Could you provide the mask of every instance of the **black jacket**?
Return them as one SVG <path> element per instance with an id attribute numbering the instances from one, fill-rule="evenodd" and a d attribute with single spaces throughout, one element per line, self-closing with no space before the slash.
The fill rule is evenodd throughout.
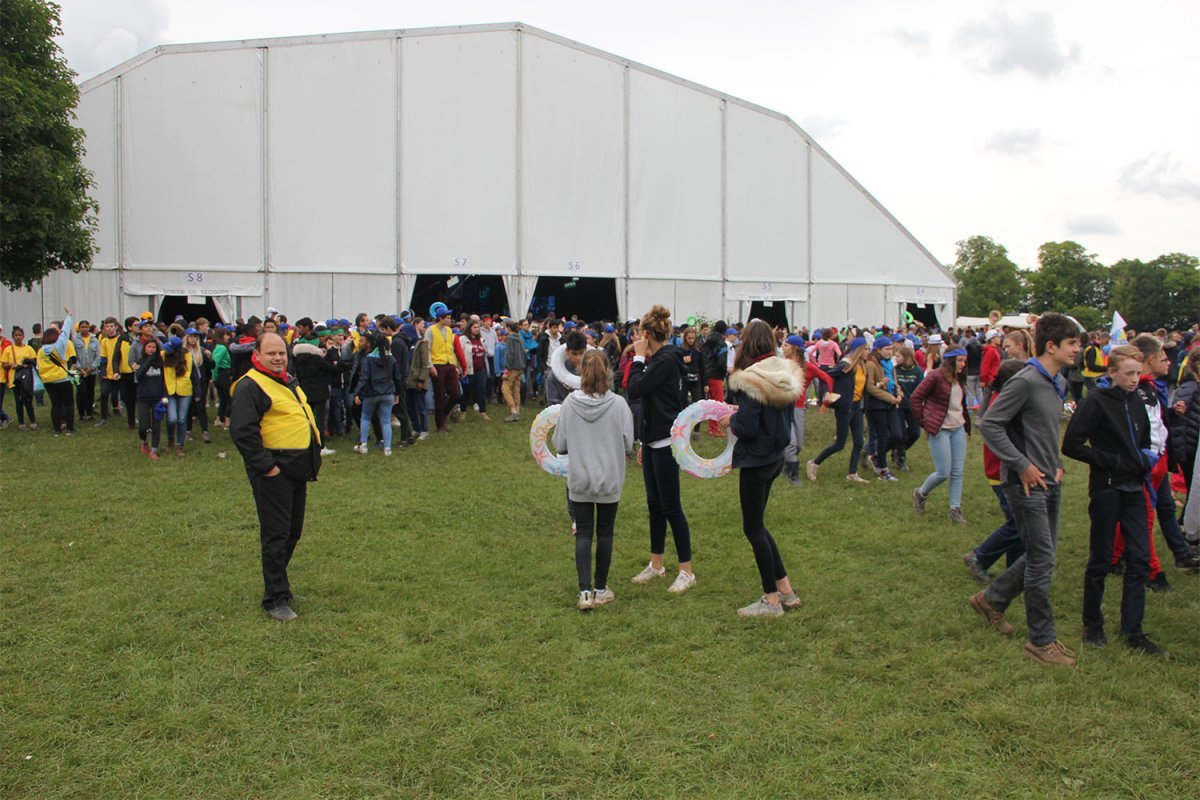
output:
<path id="1" fill-rule="evenodd" d="M 733 419 L 732 431 L 737 438 L 732 459 L 732 467 L 737 468 L 762 466 L 781 460 L 791 437 L 794 420 L 793 405 L 783 407 L 767 405 L 745 393 L 735 391 L 730 394 L 730 402 L 738 406 L 738 410 Z"/>
<path id="2" fill-rule="evenodd" d="M 358 377 L 354 391 L 355 395 L 364 398 L 388 395 L 401 395 L 404 385 L 404 377 L 399 371 L 396 359 L 388 353 L 382 356 L 371 354 L 361 358 Z"/>
<path id="3" fill-rule="evenodd" d="M 298 343 L 293 348 L 294 371 L 300 386 L 311 404 L 327 401 L 330 395 L 330 378 L 336 370 L 336 364 L 326 359 L 326 354 L 317 346 L 305 343 Z"/>
<path id="4" fill-rule="evenodd" d="M 645 362 L 633 361 L 630 366 L 626 397 L 630 402 L 641 401 L 641 423 L 637 438 L 646 445 L 670 437 L 673 422 L 684 406 L 684 392 L 682 352 L 677 346 L 666 344 Z"/>
<path id="5" fill-rule="evenodd" d="M 703 375 L 706 380 L 722 380 L 726 374 L 726 364 L 727 346 L 723 335 L 711 330 L 700 346 L 703 368 Z"/>
<path id="6" fill-rule="evenodd" d="M 855 385 L 855 370 L 847 369 L 848 364 L 844 358 L 826 373 L 833 379 L 833 391 L 841 397 L 831 405 L 836 410 L 849 411 L 853 403 L 853 397 Z"/>
<path id="7" fill-rule="evenodd" d="M 1169 411 L 1168 418 L 1170 422 L 1167 446 L 1172 460 L 1184 468 L 1185 475 L 1190 481 L 1196 458 L 1198 438 L 1200 440 L 1200 384 L 1193 380 L 1188 380 L 1181 384 L 1175 396 L 1175 402 L 1184 402 L 1186 407 L 1182 415 Z"/>
<path id="8" fill-rule="evenodd" d="M 1151 447 L 1149 421 L 1142 401 L 1136 392 L 1128 393 L 1112 386 L 1089 392 L 1070 420 L 1063 439 L 1062 454 L 1090 465 L 1089 487 L 1093 490 L 1100 488 L 1139 489 L 1151 466 L 1141 451 Z"/>
<path id="9" fill-rule="evenodd" d="M 295 481 L 315 481 L 321 464 L 320 441 L 315 435 L 310 436 L 309 446 L 304 449 L 268 449 L 264 446 L 261 435 L 261 420 L 271 406 L 270 398 L 253 379 L 244 378 L 235 385 L 230 406 L 230 437 L 242 455 L 248 476 L 252 481 L 278 466 L 284 476 Z M 288 375 L 286 385 L 294 395 L 299 385 L 294 376 Z"/>

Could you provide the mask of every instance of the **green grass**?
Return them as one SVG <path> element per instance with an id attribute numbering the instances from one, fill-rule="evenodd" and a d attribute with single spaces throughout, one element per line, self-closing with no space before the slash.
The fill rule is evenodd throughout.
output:
<path id="1" fill-rule="evenodd" d="M 804 606 L 781 620 L 741 621 L 733 611 L 758 595 L 757 571 L 740 529 L 736 479 L 684 480 L 684 506 L 692 525 L 698 585 L 682 598 L 666 593 L 666 580 L 638 588 L 628 582 L 648 557 L 644 495 L 637 468 L 631 469 L 618 521 L 612 580 L 617 602 L 586 616 L 574 611 L 573 543 L 567 532 L 563 482 L 540 472 L 528 456 L 529 408 L 523 425 L 470 421 L 394 457 L 358 456 L 342 440 L 310 491 L 308 522 L 291 571 L 300 620 L 282 626 L 261 616 L 257 526 L 241 460 L 225 435 L 154 464 L 139 455 L 123 425 L 56 440 L 48 432 L 0 434 L 0 511 L 6 521 L 0 554 L 0 798 L 600 797 L 1193 797 L 1200 778 L 1197 758 L 1200 594 L 1196 578 L 1168 570 L 1177 592 L 1147 597 L 1147 627 L 1176 657 L 1169 663 L 1135 656 L 1115 642 L 1103 651 L 1082 651 L 1078 670 L 1042 668 L 1021 655 L 1025 615 L 1019 603 L 1009 613 L 1019 632 L 1007 640 L 987 630 L 964 602 L 976 588 L 958 557 L 1001 520 L 981 473 L 980 439 L 970 441 L 965 510 L 973 526 L 956 529 L 945 520 L 946 489 L 936 492 L 924 519 L 912 515 L 908 494 L 931 463 L 921 442 L 901 483 L 852 486 L 843 481 L 844 453 L 830 461 L 817 485 L 776 484 L 767 517 Z M 1071 465 L 1053 595 L 1062 639 L 1077 650 L 1087 531 L 1084 468 Z M 831 416 L 810 414 L 807 458 L 832 437 Z M 1105 605 L 1114 635 L 1120 588 L 1111 583 Z"/>

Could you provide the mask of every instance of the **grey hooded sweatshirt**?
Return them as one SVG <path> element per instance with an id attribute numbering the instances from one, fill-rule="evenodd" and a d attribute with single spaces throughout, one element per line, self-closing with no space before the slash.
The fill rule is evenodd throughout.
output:
<path id="1" fill-rule="evenodd" d="M 611 392 L 596 397 L 576 390 L 566 397 L 553 436 L 553 446 L 559 453 L 568 455 L 568 497 L 573 502 L 615 503 L 620 500 L 626 473 L 626 457 L 633 451 L 634 437 L 632 416 L 625 399 Z"/>

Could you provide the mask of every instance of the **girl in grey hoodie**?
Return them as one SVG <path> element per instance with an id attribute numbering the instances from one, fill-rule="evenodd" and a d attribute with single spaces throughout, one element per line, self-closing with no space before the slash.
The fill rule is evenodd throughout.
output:
<path id="1" fill-rule="evenodd" d="M 579 587 L 578 607 L 582 612 L 611 602 L 615 595 L 607 586 L 616 516 L 625 477 L 626 457 L 632 453 L 634 440 L 632 415 L 624 399 L 611 391 L 612 378 L 607 359 L 602 350 L 588 350 L 580 364 L 581 389 L 566 396 L 553 436 L 553 446 L 561 454 L 568 454 L 568 499 L 572 506 L 576 523 L 576 563 Z M 592 577 L 592 536 L 596 539 L 596 562 L 594 583 Z"/>

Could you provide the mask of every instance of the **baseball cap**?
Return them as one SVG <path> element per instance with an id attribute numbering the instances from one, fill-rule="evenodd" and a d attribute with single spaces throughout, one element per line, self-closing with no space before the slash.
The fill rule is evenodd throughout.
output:
<path id="1" fill-rule="evenodd" d="M 942 353 L 943 358 L 966 356 L 968 352 L 963 348 L 959 347 L 955 347 Z"/>
<path id="2" fill-rule="evenodd" d="M 985 340 L 987 341 L 991 341 L 1004 335 L 999 329 L 990 329 L 986 335 Z"/>
<path id="3" fill-rule="evenodd" d="M 847 350 L 849 353 L 861 347 L 866 345 L 866 339 L 860 336 L 852 340 L 849 344 Z"/>
<path id="4" fill-rule="evenodd" d="M 803 348 L 806 344 L 802 337 L 793 333 L 786 338 L 785 343 L 796 347 Z"/>
<path id="5" fill-rule="evenodd" d="M 872 347 L 873 351 L 879 350 L 892 344 L 892 340 L 890 336 L 884 335 L 880 335 L 873 340 Z"/>

